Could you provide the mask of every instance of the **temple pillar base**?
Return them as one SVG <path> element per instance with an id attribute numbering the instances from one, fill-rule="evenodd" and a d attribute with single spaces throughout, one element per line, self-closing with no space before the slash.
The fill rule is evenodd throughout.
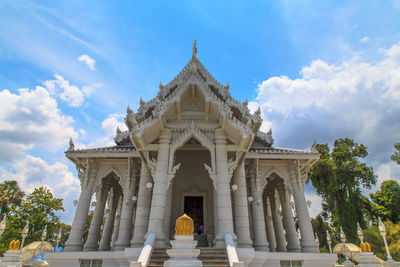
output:
<path id="1" fill-rule="evenodd" d="M 3 267 L 21 267 L 23 266 L 22 261 L 20 250 L 15 250 L 17 251 L 12 250 L 8 250 L 1 259 L 0 266 Z"/>
<path id="2" fill-rule="evenodd" d="M 372 252 L 361 252 L 359 256 L 359 267 L 381 267 L 381 265 L 375 256 Z"/>

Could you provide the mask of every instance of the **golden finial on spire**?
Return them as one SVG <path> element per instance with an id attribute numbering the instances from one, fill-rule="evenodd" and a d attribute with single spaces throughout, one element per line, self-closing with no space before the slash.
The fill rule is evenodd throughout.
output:
<path id="1" fill-rule="evenodd" d="M 194 39 L 193 50 L 192 57 L 195 58 L 197 57 L 197 43 L 196 39 Z"/>

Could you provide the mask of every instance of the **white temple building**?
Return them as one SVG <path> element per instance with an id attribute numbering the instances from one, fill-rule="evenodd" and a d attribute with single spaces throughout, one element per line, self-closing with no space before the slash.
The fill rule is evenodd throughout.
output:
<path id="1" fill-rule="evenodd" d="M 203 266 L 332 266 L 336 261 L 336 254 L 319 254 L 319 246 L 314 236 L 304 193 L 304 188 L 310 168 L 320 158 L 314 144 L 310 150 L 302 150 L 273 147 L 272 132 L 264 133 L 259 130 L 262 122 L 259 108 L 254 114 L 250 113 L 247 101 L 240 103 L 229 94 L 229 83 L 223 86 L 210 74 L 197 57 L 197 47 L 194 43 L 192 58 L 178 75 L 166 85 L 160 83 L 158 96 L 148 102 L 141 101 L 136 114 L 128 107 L 125 120 L 128 130 L 123 132 L 118 129 L 115 139 L 116 146 L 85 149 L 76 149 L 72 141 L 66 155 L 76 166 L 81 184 L 81 193 L 76 209 L 71 231 L 63 252 L 45 254 L 51 266 L 161 266 L 174 235 L 175 220 L 185 212 L 195 222 L 195 229 L 204 228 L 204 234 L 194 234 L 201 252 L 199 259 L 203 261 Z M 89 230 L 85 227 L 91 205 L 95 206 Z M 226 253 L 227 247 L 233 248 L 241 265 L 232 260 L 230 252 Z M 83 243 L 83 236 L 88 230 L 87 239 Z M 97 200 L 93 204 L 93 195 Z"/>

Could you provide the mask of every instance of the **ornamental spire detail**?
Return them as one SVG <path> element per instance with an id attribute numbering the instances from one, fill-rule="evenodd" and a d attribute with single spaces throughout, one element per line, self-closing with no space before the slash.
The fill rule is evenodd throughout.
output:
<path id="1" fill-rule="evenodd" d="M 197 43 L 196 39 L 194 39 L 193 50 L 192 54 L 192 58 L 197 58 Z"/>

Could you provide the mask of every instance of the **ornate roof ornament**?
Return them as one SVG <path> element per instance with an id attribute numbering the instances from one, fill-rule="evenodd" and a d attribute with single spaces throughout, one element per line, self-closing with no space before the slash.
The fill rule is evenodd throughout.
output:
<path id="1" fill-rule="evenodd" d="M 140 106 L 143 106 L 145 103 L 142 97 L 140 97 Z"/>
<path id="2" fill-rule="evenodd" d="M 192 74 L 196 74 L 198 72 L 196 66 L 197 65 L 193 62 L 195 61 L 193 61 L 190 68 L 190 73 Z"/>
<path id="3" fill-rule="evenodd" d="M 315 138 L 314 141 L 310 149 L 310 151 L 314 152 L 318 152 L 317 148 L 317 144 Z"/>
<path id="4" fill-rule="evenodd" d="M 197 42 L 195 38 L 194 40 L 193 49 L 192 53 L 192 57 L 193 59 L 197 58 Z"/>
<path id="5" fill-rule="evenodd" d="M 258 131 L 255 137 L 259 142 L 263 143 L 268 147 L 272 146 L 274 142 L 274 140 L 272 136 L 272 129 L 270 129 L 267 133 L 260 131 Z"/>
<path id="6" fill-rule="evenodd" d="M 242 105 L 247 106 L 248 106 L 248 99 L 246 98 L 244 102 L 243 101 Z"/>
<path id="7" fill-rule="evenodd" d="M 127 114 L 125 118 L 125 122 L 127 126 L 129 131 L 131 131 L 133 127 L 138 126 L 135 115 L 129 105 L 128 104 L 127 110 Z"/>
<path id="8" fill-rule="evenodd" d="M 227 82 L 227 83 L 224 87 L 225 90 L 229 90 L 230 86 L 229 82 Z"/>
<path id="9" fill-rule="evenodd" d="M 67 151 L 71 151 L 75 150 L 75 146 L 73 142 L 72 138 L 70 138 L 69 143 L 69 147 Z"/>
<path id="10" fill-rule="evenodd" d="M 129 105 L 127 107 L 127 114 L 133 114 L 133 112 Z"/>
<path id="11" fill-rule="evenodd" d="M 117 135 L 121 134 L 121 131 L 118 125 L 116 129 L 116 133 Z"/>

